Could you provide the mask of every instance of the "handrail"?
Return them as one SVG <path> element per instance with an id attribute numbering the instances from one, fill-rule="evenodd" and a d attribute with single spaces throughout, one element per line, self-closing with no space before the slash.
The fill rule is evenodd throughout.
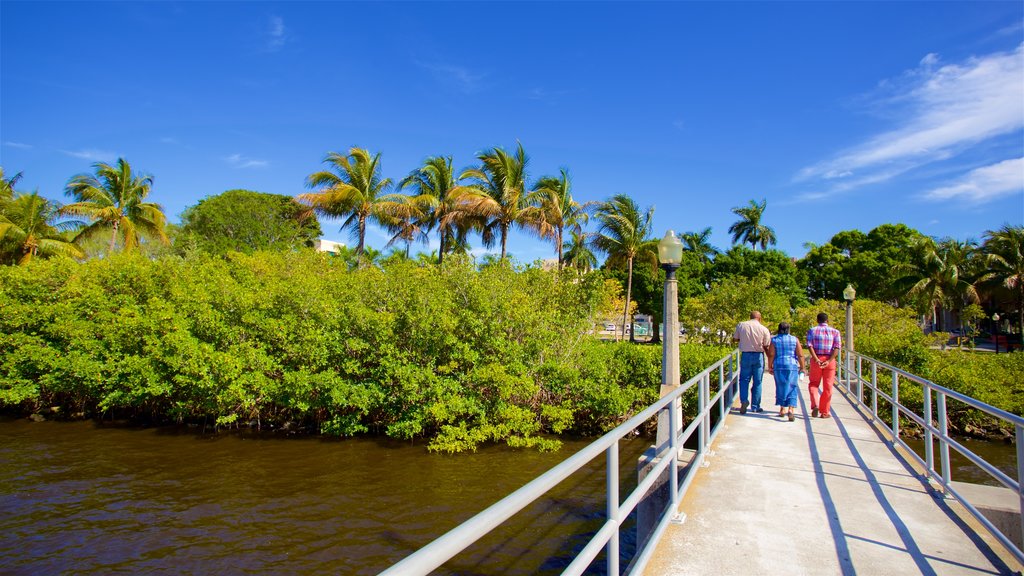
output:
<path id="1" fill-rule="evenodd" d="M 660 521 L 627 567 L 626 574 L 641 573 L 652 554 L 658 539 L 669 523 L 698 466 L 692 466 L 679 478 L 677 457 L 662 457 L 668 455 L 678 455 L 687 439 L 696 431 L 700 436 L 694 463 L 704 462 L 711 439 L 720 431 L 727 408 L 734 395 L 738 363 L 737 352 L 734 350 L 653 404 L 553 468 L 384 571 L 380 576 L 421 576 L 429 574 L 603 453 L 607 455 L 607 520 L 562 574 L 581 575 L 603 548 L 607 551 L 608 574 L 619 574 L 619 529 L 664 472 L 670 470 L 668 482 L 671 496 L 664 507 L 657 511 Z M 618 500 L 618 453 L 619 441 L 662 410 L 668 413 L 670 436 L 666 447 L 657 455 L 661 459 L 621 504 Z M 680 435 L 681 423 L 677 421 L 677 410 L 681 396 L 695 386 L 699 387 L 700 409 L 690 426 Z M 714 397 L 710 396 L 711 373 L 718 371 L 719 390 Z M 718 425 L 711 431 L 711 410 L 717 407 L 719 411 Z"/>
<path id="2" fill-rule="evenodd" d="M 960 492 L 952 485 L 949 447 L 956 450 L 1007 488 L 1018 493 L 1021 529 L 1024 535 L 1024 418 L 979 401 L 893 366 L 854 351 L 842 350 L 838 364 L 839 374 L 836 380 L 838 386 L 845 387 L 855 404 L 869 408 L 864 402 L 865 385 L 871 393 L 871 416 L 878 419 L 878 397 L 888 401 L 892 409 L 892 419 L 889 430 L 892 436 L 892 444 L 901 446 L 925 469 L 924 480 L 934 480 L 945 494 L 955 498 L 1019 561 L 1024 563 L 1024 551 L 986 517 Z M 947 399 L 952 399 L 972 407 L 1010 424 L 1015 428 L 1017 455 L 1017 478 L 1013 479 L 953 438 L 948 434 Z M 905 416 L 925 429 L 925 459 L 921 458 L 899 435 L 899 415 Z M 910 380 L 922 386 L 924 414 L 918 414 L 900 402 L 900 380 Z M 891 387 L 888 394 L 879 387 L 879 368 L 890 373 Z M 934 448 L 935 439 L 939 444 L 939 471 L 935 467 Z M 870 378 L 865 377 L 864 362 L 870 366 Z M 933 411 L 933 394 L 935 399 Z"/>

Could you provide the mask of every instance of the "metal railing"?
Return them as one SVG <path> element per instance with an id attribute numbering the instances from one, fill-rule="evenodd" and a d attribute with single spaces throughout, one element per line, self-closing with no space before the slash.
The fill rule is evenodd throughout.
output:
<path id="1" fill-rule="evenodd" d="M 739 353 L 733 351 L 650 406 L 545 473 L 381 573 L 381 576 L 417 576 L 429 574 L 602 454 L 606 454 L 606 521 L 564 571 L 564 575 L 581 575 L 604 548 L 606 552 L 607 574 L 620 574 L 619 559 L 620 527 L 668 470 L 669 497 L 665 506 L 656 512 L 659 521 L 626 568 L 626 574 L 642 573 L 653 552 L 658 539 L 672 520 L 678 518 L 676 511 L 700 464 L 704 463 L 711 441 L 720 430 L 734 395 Z M 669 442 L 656 455 L 659 459 L 642 481 L 620 503 L 619 488 L 619 441 L 663 410 L 668 413 L 669 429 L 677 432 L 669 435 Z M 682 431 L 678 408 L 682 395 L 695 386 L 698 390 L 698 413 Z M 694 432 L 698 433 L 696 455 L 680 479 L 678 454 Z M 718 391 L 711 397 L 711 381 L 717 375 Z M 718 409 L 717 425 L 712 430 L 711 413 Z"/>
<path id="2" fill-rule="evenodd" d="M 1024 419 L 862 354 L 843 350 L 838 363 L 837 386 L 845 387 L 854 403 L 870 410 L 871 418 L 879 418 L 878 401 L 880 397 L 891 405 L 891 421 L 888 427 L 892 435 L 892 443 L 901 445 L 925 470 L 925 478 L 936 482 L 944 494 L 956 498 L 1019 561 L 1024 563 L 1024 551 L 986 517 L 953 486 L 951 478 L 950 453 L 951 447 L 987 473 L 1004 486 L 1018 494 L 1021 530 L 1024 535 Z M 947 399 L 955 400 L 1005 422 L 1015 428 L 1017 475 L 1014 479 L 973 452 L 948 434 Z M 924 429 L 925 455 L 923 459 L 899 436 L 901 414 Z M 900 386 L 905 380 L 921 385 L 923 400 L 923 414 L 918 414 L 900 402 Z M 933 446 L 937 440 L 939 451 L 939 467 L 937 471 Z M 865 386 L 870 394 L 870 406 L 866 403 Z M 887 381 L 892 383 L 883 390 L 879 383 Z"/>

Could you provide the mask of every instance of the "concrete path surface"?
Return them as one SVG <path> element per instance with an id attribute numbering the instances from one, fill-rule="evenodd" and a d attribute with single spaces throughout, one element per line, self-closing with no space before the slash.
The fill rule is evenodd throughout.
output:
<path id="1" fill-rule="evenodd" d="M 726 419 L 726 429 L 714 440 L 709 466 L 700 470 L 679 508 L 687 517 L 682 524 L 670 524 L 645 572 L 647 576 L 706 575 L 953 575 L 1016 574 L 1021 568 L 986 534 L 980 537 L 972 527 L 981 525 L 961 517 L 958 504 L 943 499 L 923 483 L 841 393 L 833 395 L 832 419 L 811 418 L 805 378 L 801 378 L 801 398 L 795 423 L 778 418 L 774 400 L 774 381 L 765 373 L 763 413 L 740 415 L 735 408 Z"/>

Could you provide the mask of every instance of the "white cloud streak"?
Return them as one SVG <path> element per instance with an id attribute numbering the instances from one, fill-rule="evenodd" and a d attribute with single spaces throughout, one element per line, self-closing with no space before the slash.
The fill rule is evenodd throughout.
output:
<path id="1" fill-rule="evenodd" d="M 283 48 L 289 39 L 288 29 L 285 26 L 282 18 L 278 16 L 272 16 L 270 20 L 267 43 L 266 47 L 268 51 L 275 52 Z"/>
<path id="2" fill-rule="evenodd" d="M 897 80 L 883 83 L 881 87 L 891 93 L 887 98 L 878 98 L 875 104 L 906 119 L 893 129 L 873 137 L 827 160 L 800 170 L 794 179 L 798 183 L 832 180 L 832 190 L 841 191 L 887 180 L 926 164 L 947 160 L 982 142 L 1017 132 L 1024 128 L 1024 43 L 1015 50 L 971 58 L 960 64 L 942 64 L 936 54 L 926 54 L 918 67 Z"/>
<path id="3" fill-rule="evenodd" d="M 229 156 L 224 159 L 228 164 L 235 168 L 243 169 L 246 168 L 257 168 L 269 166 L 269 161 L 249 158 L 237 153 Z"/>
<path id="4" fill-rule="evenodd" d="M 33 147 L 32 145 L 24 143 L 9 141 L 4 141 L 3 144 L 4 146 L 19 149 L 32 149 Z"/>
<path id="5" fill-rule="evenodd" d="M 119 155 L 115 152 L 93 149 L 85 149 L 75 151 L 61 150 L 62 153 L 72 157 L 98 162 L 109 162 L 117 159 Z"/>
<path id="6" fill-rule="evenodd" d="M 934 189 L 924 194 L 925 198 L 935 200 L 944 200 L 956 198 L 962 198 L 977 203 L 987 202 L 1005 196 L 1024 193 L 1024 158 L 1015 158 L 972 170 L 952 184 Z"/>
<path id="7" fill-rule="evenodd" d="M 417 62 L 417 65 L 431 73 L 437 81 L 459 92 L 466 94 L 474 94 L 483 91 L 486 74 L 476 74 L 464 67 L 443 63 L 427 63 Z"/>

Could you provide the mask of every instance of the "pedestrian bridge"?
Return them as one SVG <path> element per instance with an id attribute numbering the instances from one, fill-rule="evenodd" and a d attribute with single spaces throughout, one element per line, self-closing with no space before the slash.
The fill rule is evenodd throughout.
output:
<path id="1" fill-rule="evenodd" d="M 742 415 L 732 408 L 737 360 L 734 352 L 669 394 L 651 407 L 530 483 L 384 572 L 388 574 L 428 574 L 590 461 L 606 455 L 608 513 L 603 526 L 563 574 L 729 575 L 766 574 L 1020 574 L 1023 564 L 1021 521 L 1024 420 L 853 352 L 842 359 L 831 419 L 810 418 L 805 380 L 796 422 L 783 421 L 774 410 Z M 1016 429 L 1018 458 L 1015 479 L 988 464 L 946 434 L 946 402 L 963 402 L 1007 421 Z M 639 485 L 630 495 L 619 496 L 618 440 L 658 414 L 676 433 L 640 463 Z M 981 489 L 997 493 L 994 500 L 950 479 L 950 448 L 964 454 L 1006 487 Z M 923 459 L 910 450 L 897 435 L 901 418 L 925 427 L 927 449 Z M 628 517 L 636 520 L 639 548 L 631 558 L 619 558 L 620 528 Z M 899 403 L 901 387 L 907 395 L 907 385 L 921 387 L 926 414 L 915 414 Z M 700 414 L 682 425 L 678 415 L 679 397 L 695 393 Z M 774 406 L 774 381 L 765 373 L 763 406 Z"/>

